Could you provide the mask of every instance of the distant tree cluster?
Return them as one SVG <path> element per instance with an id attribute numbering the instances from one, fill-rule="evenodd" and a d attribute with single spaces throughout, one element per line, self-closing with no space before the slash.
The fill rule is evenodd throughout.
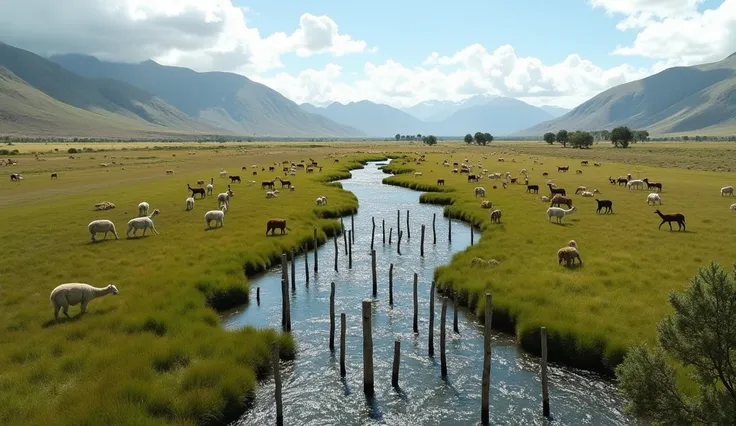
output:
<path id="1" fill-rule="evenodd" d="M 424 143 L 430 146 L 432 146 L 437 144 L 437 138 L 433 135 L 427 135 L 429 136 L 425 136 L 422 138 L 423 142 Z"/>
<path id="2" fill-rule="evenodd" d="M 589 148 L 597 141 L 609 141 L 617 147 L 626 148 L 632 143 L 650 141 L 648 130 L 632 130 L 625 126 L 621 126 L 610 130 L 602 130 L 589 132 L 579 130 L 571 133 L 564 129 L 560 130 L 556 133 L 548 132 L 543 135 L 543 140 L 552 146 L 555 142 L 567 147 L 568 142 L 574 148 Z"/>
<path id="3" fill-rule="evenodd" d="M 395 140 L 398 141 L 416 141 L 420 140 L 423 141 L 423 136 L 422 134 L 410 135 L 402 135 L 397 133 L 395 136 Z"/>
<path id="4" fill-rule="evenodd" d="M 465 135 L 464 139 L 465 143 L 470 144 L 474 143 L 484 146 L 492 142 L 494 138 L 490 133 L 486 132 L 477 132 L 473 135 L 469 133 Z"/>

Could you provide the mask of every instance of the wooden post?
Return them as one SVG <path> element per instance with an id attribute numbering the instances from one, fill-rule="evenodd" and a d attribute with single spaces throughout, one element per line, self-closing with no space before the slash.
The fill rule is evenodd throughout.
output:
<path id="1" fill-rule="evenodd" d="M 432 228 L 433 232 L 433 245 L 437 244 L 436 243 L 436 213 L 434 213 L 433 216 Z"/>
<path id="2" fill-rule="evenodd" d="M 295 278 L 296 271 L 295 262 L 295 253 L 293 249 L 291 252 L 291 284 L 292 290 L 296 291 Z"/>
<path id="3" fill-rule="evenodd" d="M 490 386 L 491 354 L 491 324 L 493 307 L 492 306 L 492 295 L 486 292 L 485 301 L 486 302 L 485 309 L 484 334 L 484 353 L 482 379 L 482 396 L 481 421 L 483 425 L 488 425 L 490 419 L 489 410 Z"/>
<path id="4" fill-rule="evenodd" d="M 349 268 L 350 269 L 352 269 L 352 246 L 350 243 L 348 246 Z M 352 230 L 348 231 L 348 239 L 351 240 L 352 238 Z"/>
<path id="5" fill-rule="evenodd" d="M 471 239 L 470 244 L 472 247 L 474 244 L 474 227 L 472 223 L 470 225 L 470 235 Z"/>
<path id="6" fill-rule="evenodd" d="M 260 306 L 260 287 L 258 287 L 257 290 L 256 298 L 257 302 L 257 305 Z"/>
<path id="7" fill-rule="evenodd" d="M 407 238 L 409 241 L 410 237 L 410 222 L 409 218 L 410 212 L 411 211 L 407 210 L 406 223 L 407 221 Z"/>
<path id="8" fill-rule="evenodd" d="M 398 239 L 397 244 L 397 252 L 400 256 L 401 254 L 401 249 L 400 251 L 402 237 L 403 235 L 403 231 L 399 231 Z"/>
<path id="9" fill-rule="evenodd" d="M 377 297 L 377 281 L 376 260 L 376 251 L 372 249 L 371 253 L 372 261 L 371 260 L 372 274 L 372 286 L 373 298 Z"/>
<path id="10" fill-rule="evenodd" d="M 434 357 L 434 311 L 435 289 L 435 282 L 433 281 L 431 285 L 430 292 L 429 320 L 428 345 L 428 357 Z"/>
<path id="11" fill-rule="evenodd" d="M 446 321 L 447 301 L 447 297 L 443 301 L 441 315 L 441 327 L 440 338 L 441 360 L 441 375 L 444 380 L 447 376 L 446 346 Z"/>
<path id="12" fill-rule="evenodd" d="M 394 266 L 392 262 L 390 265 L 389 272 L 389 305 L 393 307 L 393 270 Z"/>
<path id="13" fill-rule="evenodd" d="M 458 319 L 458 315 L 459 305 L 457 299 L 457 294 L 455 291 L 453 294 L 453 302 L 454 306 L 453 313 L 453 330 L 454 332 L 459 334 Z"/>
<path id="14" fill-rule="evenodd" d="M 401 225 L 400 210 L 397 210 L 397 234 L 400 233 L 401 229 Z"/>
<path id="15" fill-rule="evenodd" d="M 383 245 L 387 244 L 386 243 L 385 223 L 385 219 L 382 219 L 382 227 L 383 241 Z"/>
<path id="16" fill-rule="evenodd" d="M 337 233 L 334 237 L 334 252 L 335 250 L 334 257 L 334 268 L 335 272 L 338 272 L 338 251 Z"/>
<path id="17" fill-rule="evenodd" d="M 282 278 L 286 283 L 288 288 L 289 279 L 288 268 L 288 261 L 287 254 L 282 252 L 281 259 L 282 274 Z"/>
<path id="18" fill-rule="evenodd" d="M 547 347 L 547 331 L 546 327 L 541 327 L 541 372 L 543 413 L 543 417 L 549 418 L 550 412 L 548 386 L 547 355 L 548 352 Z"/>
<path id="19" fill-rule="evenodd" d="M 372 227 L 371 246 L 371 250 L 375 249 L 374 248 L 375 230 L 376 226 L 375 221 L 375 217 L 372 217 Z"/>
<path id="20" fill-rule="evenodd" d="M 391 245 L 392 243 L 392 234 L 393 228 L 390 228 L 389 235 L 389 239 L 388 244 Z"/>
<path id="21" fill-rule="evenodd" d="M 372 313 L 371 300 L 362 300 L 362 307 L 363 341 L 363 353 L 364 393 L 369 397 L 373 396 L 374 392 L 373 355 L 372 327 L 371 320 Z"/>
<path id="22" fill-rule="evenodd" d="M 392 379 L 392 385 L 395 389 L 399 387 L 398 382 L 399 375 L 400 355 L 400 342 L 397 338 L 394 343 L 394 356 L 393 360 Z"/>
<path id="23" fill-rule="evenodd" d="M 347 256 L 348 254 L 348 248 L 347 231 L 345 228 L 344 222 L 342 216 L 340 220 L 341 221 L 341 225 L 342 229 L 344 244 L 345 255 Z"/>
<path id="24" fill-rule="evenodd" d="M 274 342 L 272 345 L 272 365 L 274 372 L 275 388 L 275 392 L 277 419 L 277 426 L 283 426 L 283 415 L 282 392 L 282 385 L 280 373 L 279 358 L 279 350 L 278 343 Z"/>
<path id="25" fill-rule="evenodd" d="M 413 291 L 413 305 L 414 309 L 413 320 L 413 332 L 418 334 L 418 274 L 414 272 Z"/>
<path id="26" fill-rule="evenodd" d="M 350 239 L 351 245 L 354 245 L 355 237 L 354 220 L 354 216 L 355 215 L 351 214 L 351 230 Z"/>
<path id="27" fill-rule="evenodd" d="M 448 216 L 448 240 L 451 244 L 452 240 L 452 221 L 451 217 Z"/>
<path id="28" fill-rule="evenodd" d="M 423 257 L 424 257 L 424 245 L 425 229 L 425 225 L 421 225 L 421 229 L 420 248 L 420 256 Z"/>
<path id="29" fill-rule="evenodd" d="M 331 289 L 329 305 L 330 324 L 329 345 L 330 352 L 334 352 L 335 323 L 335 284 L 333 281 L 331 284 Z"/>
<path id="30" fill-rule="evenodd" d="M 305 264 L 305 270 L 306 284 L 308 287 L 309 281 L 309 272 L 308 257 L 309 259 L 308 252 L 308 247 L 306 243 L 304 243 Z"/>
<path id="31" fill-rule="evenodd" d="M 340 351 L 340 373 L 343 378 L 346 376 L 345 359 L 345 349 L 346 345 L 345 341 L 346 333 L 346 313 L 341 313 Z"/>
<path id="32" fill-rule="evenodd" d="M 317 233 L 317 229 L 316 226 L 313 230 L 314 248 L 314 267 L 315 277 L 318 272 L 318 242 Z"/>

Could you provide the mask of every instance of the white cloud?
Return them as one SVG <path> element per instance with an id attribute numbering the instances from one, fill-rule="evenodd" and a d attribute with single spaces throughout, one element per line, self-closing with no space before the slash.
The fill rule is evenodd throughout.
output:
<path id="1" fill-rule="evenodd" d="M 293 52 L 303 57 L 318 54 L 330 54 L 337 56 L 368 51 L 367 43 L 338 32 L 338 24 L 327 16 L 317 16 L 306 13 L 301 16 L 298 28 L 288 35 L 282 32 L 262 36 L 258 29 L 248 27 L 246 20 L 247 9 L 235 6 L 232 0 L 69 0 L 60 1 L 38 0 L 0 0 L 0 29 L 0 39 L 10 44 L 43 54 L 84 53 L 103 59 L 123 61 L 140 61 L 152 58 L 162 63 L 191 67 L 198 70 L 253 71 L 262 72 L 282 66 L 280 57 Z"/>

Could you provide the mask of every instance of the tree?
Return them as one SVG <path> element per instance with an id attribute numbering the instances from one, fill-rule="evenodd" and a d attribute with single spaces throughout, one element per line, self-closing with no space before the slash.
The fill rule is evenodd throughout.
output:
<path id="1" fill-rule="evenodd" d="M 560 143 L 565 147 L 569 140 L 569 136 L 568 131 L 563 129 L 563 130 L 558 131 L 556 135 L 556 142 Z"/>
<path id="2" fill-rule="evenodd" d="M 600 136 L 602 140 L 609 141 L 612 133 L 607 130 L 603 130 L 600 132 Z"/>
<path id="3" fill-rule="evenodd" d="M 592 145 L 594 140 L 593 135 L 588 132 L 582 131 L 576 131 L 569 135 L 569 140 L 573 148 L 590 148 Z"/>
<path id="4" fill-rule="evenodd" d="M 464 140 L 466 144 L 471 144 L 474 140 L 474 139 L 473 135 L 472 135 L 468 133 L 468 134 L 465 135 Z"/>
<path id="5" fill-rule="evenodd" d="M 615 128 L 611 131 L 611 141 L 615 147 L 627 148 L 632 140 L 634 136 L 632 132 L 628 127 L 624 126 L 619 127 Z"/>
<path id="6" fill-rule="evenodd" d="M 485 134 L 484 132 L 484 138 L 486 143 L 484 143 L 484 145 L 487 143 L 491 143 L 494 139 L 492 135 L 490 133 L 486 132 Z"/>
<path id="7" fill-rule="evenodd" d="M 670 294 L 669 299 L 674 311 L 658 325 L 658 344 L 652 352 L 644 346 L 635 346 L 617 369 L 620 386 L 627 401 L 626 407 L 629 412 L 653 424 L 682 425 L 698 424 L 721 425 L 732 425 L 736 415 L 736 313 L 736 264 L 730 276 L 717 262 L 700 268 L 683 292 Z M 691 371 L 697 390 L 694 394 L 684 394 L 678 385 L 676 370 L 667 363 L 667 359 L 678 360 L 686 370 Z"/>
<path id="8" fill-rule="evenodd" d="M 475 139 L 476 144 L 481 145 L 485 145 L 486 141 L 485 140 L 485 134 L 481 132 L 476 132 L 474 136 L 474 141 Z"/>
<path id="9" fill-rule="evenodd" d="M 396 141 L 400 141 L 401 140 L 401 136 L 400 134 L 396 134 L 395 137 Z"/>
<path id="10" fill-rule="evenodd" d="M 544 141 L 551 145 L 555 143 L 556 138 L 555 134 L 551 132 L 546 132 L 543 137 Z"/>
<path id="11" fill-rule="evenodd" d="M 637 142 L 641 142 L 648 141 L 649 137 L 649 135 L 648 131 L 644 130 L 634 131 L 634 140 Z"/>
<path id="12" fill-rule="evenodd" d="M 430 146 L 436 145 L 437 144 L 437 140 L 435 136 L 434 135 L 431 135 L 424 137 L 423 140 L 424 143 Z"/>

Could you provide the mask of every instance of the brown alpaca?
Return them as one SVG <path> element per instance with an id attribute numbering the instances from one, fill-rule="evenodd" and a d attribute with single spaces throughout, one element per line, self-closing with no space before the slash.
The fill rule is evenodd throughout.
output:
<path id="1" fill-rule="evenodd" d="M 286 225 L 286 219 L 275 218 L 268 220 L 267 224 L 267 228 L 266 235 L 268 235 L 270 231 L 273 236 L 276 229 L 280 229 L 282 234 L 284 234 L 286 229 L 288 229 Z"/>

